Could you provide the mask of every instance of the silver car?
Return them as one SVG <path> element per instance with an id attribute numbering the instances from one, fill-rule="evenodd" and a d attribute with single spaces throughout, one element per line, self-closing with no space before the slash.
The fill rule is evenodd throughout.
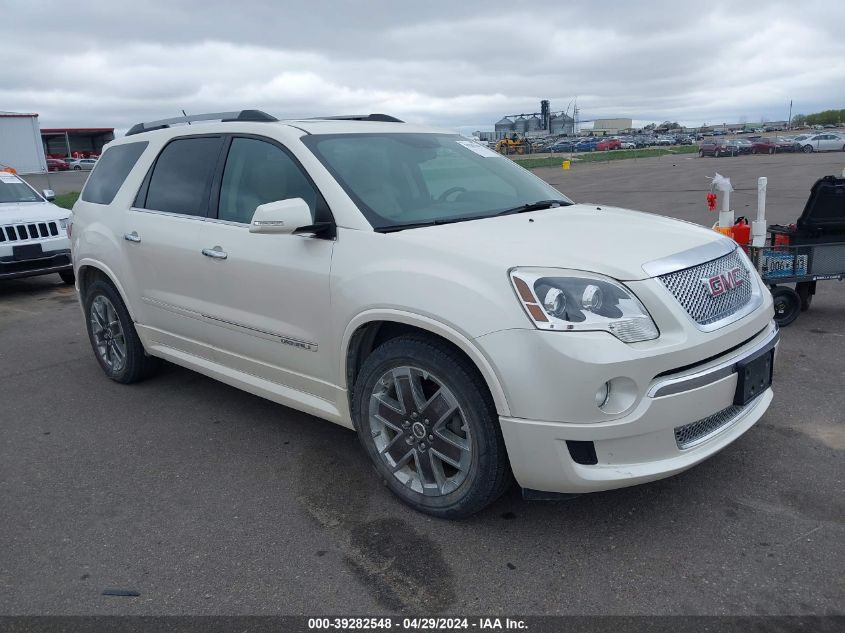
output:
<path id="1" fill-rule="evenodd" d="M 802 149 L 805 153 L 811 153 L 815 151 L 845 151 L 845 137 L 839 134 L 833 133 L 822 133 L 811 135 L 800 141 Z"/>
<path id="2" fill-rule="evenodd" d="M 97 159 L 91 158 L 81 158 L 77 159 L 65 159 L 70 169 L 78 171 L 82 170 L 91 171 L 97 163 Z"/>

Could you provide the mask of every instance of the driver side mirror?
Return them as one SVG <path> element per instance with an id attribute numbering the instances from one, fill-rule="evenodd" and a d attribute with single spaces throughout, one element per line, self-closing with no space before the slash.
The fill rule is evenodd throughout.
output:
<path id="1" fill-rule="evenodd" d="M 56 196 L 54 191 L 50 189 L 45 189 L 42 191 L 42 195 L 47 201 L 52 202 L 54 201 Z"/>
<path id="2" fill-rule="evenodd" d="M 249 227 L 249 233 L 276 234 L 292 234 L 299 228 L 313 224 L 309 205 L 301 198 L 291 198 L 283 200 L 275 201 L 259 205 L 256 209 Z"/>

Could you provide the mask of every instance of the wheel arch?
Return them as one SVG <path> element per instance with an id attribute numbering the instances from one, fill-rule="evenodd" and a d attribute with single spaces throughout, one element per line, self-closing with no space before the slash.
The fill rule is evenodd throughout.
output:
<path id="1" fill-rule="evenodd" d="M 510 412 L 502 385 L 492 365 L 477 346 L 465 335 L 456 329 L 426 316 L 397 310 L 375 310 L 360 314 L 348 324 L 342 339 L 340 376 L 347 390 L 348 403 L 351 411 L 351 399 L 355 381 L 362 364 L 369 354 L 386 341 L 401 335 L 419 333 L 445 342 L 462 353 L 478 371 L 487 386 L 499 416 L 509 416 Z"/>
<path id="2" fill-rule="evenodd" d="M 113 285 L 119 294 L 132 320 L 135 321 L 135 315 L 131 304 L 127 299 L 126 293 L 113 271 L 103 264 L 92 260 L 84 259 L 76 266 L 77 288 L 81 302 L 84 302 L 84 298 L 88 288 L 96 279 L 104 279 Z"/>

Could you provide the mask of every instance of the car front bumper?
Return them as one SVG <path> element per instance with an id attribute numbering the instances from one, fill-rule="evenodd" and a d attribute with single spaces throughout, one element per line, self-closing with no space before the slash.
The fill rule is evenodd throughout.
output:
<path id="1" fill-rule="evenodd" d="M 649 350 L 649 344 L 627 345 L 602 332 L 575 334 L 512 330 L 485 336 L 488 354 L 505 362 L 496 363 L 512 413 L 499 419 L 514 476 L 523 488 L 554 493 L 583 493 L 624 487 L 671 476 L 697 464 L 730 444 L 761 418 L 772 400 L 771 387 L 743 406 L 733 405 L 738 381 L 736 363 L 777 346 L 779 333 L 766 305 L 721 332 L 717 340 L 722 353 L 714 356 L 714 341 L 702 333 L 691 334 L 681 345 Z M 621 377 L 632 403 L 608 414 L 595 405 L 595 390 L 605 381 Z M 536 381 L 538 375 L 551 378 Z M 585 447 L 590 457 L 584 460 Z"/>
<path id="2" fill-rule="evenodd" d="M 53 250 L 46 250 L 38 257 L 27 259 L 16 259 L 12 256 L 0 257 L 0 279 L 8 279 L 42 275 L 72 270 L 71 250 L 68 248 Z"/>

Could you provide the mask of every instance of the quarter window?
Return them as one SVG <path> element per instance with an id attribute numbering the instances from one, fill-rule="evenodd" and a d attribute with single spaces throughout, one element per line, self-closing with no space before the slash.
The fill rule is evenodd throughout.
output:
<path id="1" fill-rule="evenodd" d="M 120 188 L 141 155 L 148 145 L 146 141 L 114 146 L 106 150 L 97 163 L 96 167 L 87 182 L 81 196 L 83 201 L 106 205 L 111 204 Z"/>
<path id="2" fill-rule="evenodd" d="M 300 168 L 288 154 L 277 146 L 261 140 L 249 138 L 234 138 L 227 157 L 221 186 L 218 209 L 218 219 L 241 223 L 250 223 L 258 205 L 291 198 L 303 198 L 310 208 L 313 219 L 319 195 Z"/>
<path id="3" fill-rule="evenodd" d="M 172 140 L 161 152 L 155 164 L 149 183 L 146 199 L 143 207 L 147 209 L 194 216 L 205 216 L 207 211 L 210 188 L 218 158 L 222 137 L 196 137 Z"/>

